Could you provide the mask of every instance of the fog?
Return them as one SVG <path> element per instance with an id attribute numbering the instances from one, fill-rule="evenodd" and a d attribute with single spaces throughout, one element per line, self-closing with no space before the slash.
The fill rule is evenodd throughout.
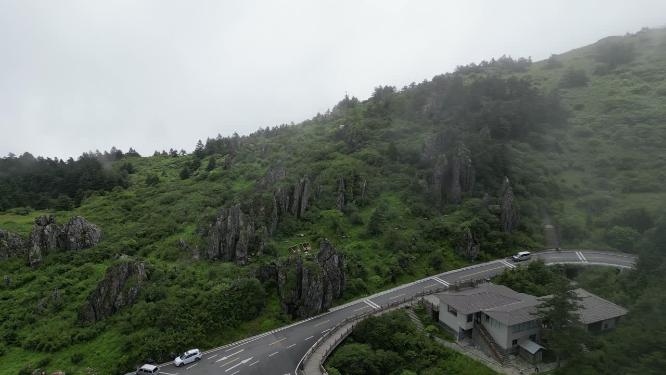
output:
<path id="1" fill-rule="evenodd" d="M 236 133 L 246 134 L 262 127 L 301 121 L 333 106 L 346 93 L 364 99 L 380 84 L 401 86 L 452 70 L 458 65 L 506 55 L 537 60 L 594 42 L 605 36 L 635 32 L 644 26 L 657 27 L 665 24 L 666 2 L 657 0 L 615 1 L 347 1 L 231 2 L 209 1 L 0 1 L 0 155 L 28 151 L 36 155 L 70 157 L 88 150 L 135 147 L 141 154 L 172 148 L 191 150 L 198 139 Z"/>

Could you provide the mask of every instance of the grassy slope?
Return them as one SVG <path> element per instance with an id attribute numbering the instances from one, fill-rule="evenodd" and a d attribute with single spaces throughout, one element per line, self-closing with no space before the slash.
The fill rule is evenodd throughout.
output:
<path id="1" fill-rule="evenodd" d="M 598 50 L 596 45 L 585 47 L 557 56 L 563 66 L 556 69 L 549 69 L 546 62 L 535 63 L 528 72 L 547 88 L 555 88 L 567 68 L 583 69 L 590 79 L 587 86 L 560 90 L 561 97 L 572 113 L 567 130 L 556 130 L 550 135 L 562 152 L 540 153 L 541 163 L 559 184 L 563 196 L 552 204 L 556 213 L 556 222 L 580 235 L 564 236 L 565 244 L 594 247 L 609 247 L 605 240 L 606 229 L 627 209 L 643 208 L 654 215 L 666 209 L 666 189 L 662 188 L 666 180 L 666 116 L 666 30 L 660 29 L 629 36 L 608 38 L 633 43 L 636 56 L 632 62 L 620 66 L 608 74 L 594 73 L 600 64 L 595 59 Z"/>
<path id="2" fill-rule="evenodd" d="M 196 230 L 210 222 L 220 206 L 232 201 L 242 201 L 273 161 L 282 160 L 291 176 L 314 174 L 330 188 L 325 194 L 332 196 L 337 174 L 351 172 L 368 176 L 371 200 L 368 205 L 358 207 L 358 215 L 365 224 L 380 201 L 389 205 L 388 228 L 399 228 L 400 240 L 409 245 L 411 236 L 428 223 L 413 212 L 414 206 L 401 192 L 407 191 L 412 172 L 406 165 L 395 163 L 388 171 L 372 164 L 388 146 L 388 139 L 401 139 L 401 149 L 418 149 L 426 136 L 421 125 L 397 120 L 390 128 L 377 130 L 372 149 L 365 148 L 350 155 L 339 152 L 342 145 L 329 140 L 344 120 L 326 121 L 314 120 L 281 133 L 275 140 L 260 139 L 246 147 L 229 171 L 219 167 L 208 173 L 204 163 L 188 181 L 178 178 L 178 172 L 192 157 L 151 157 L 130 159 L 137 169 L 130 188 L 90 197 L 75 211 L 56 213 L 61 222 L 68 216 L 81 214 L 104 229 L 104 241 L 94 249 L 76 254 L 52 254 L 41 268 L 32 271 L 17 261 L 0 263 L 0 273 L 11 276 L 20 287 L 0 290 L 0 304 L 5 318 L 22 322 L 16 333 L 19 341 L 35 336 L 52 337 L 56 343 L 69 335 L 88 334 L 93 338 L 85 343 L 72 345 L 61 343 L 51 353 L 37 352 L 10 346 L 0 358 L 0 368 L 12 374 L 29 362 L 34 364 L 43 358 L 51 358 L 50 368 L 61 368 L 76 372 L 90 366 L 105 370 L 122 357 L 123 333 L 117 326 L 133 314 L 132 307 L 91 328 L 80 328 L 75 322 L 76 310 L 113 260 L 111 255 L 123 253 L 143 257 L 156 269 L 173 271 L 175 281 L 166 285 L 168 295 L 187 292 L 187 280 L 194 277 L 196 287 L 209 288 L 218 283 L 229 283 L 240 275 L 249 275 L 252 269 L 221 263 L 195 262 L 177 246 L 176 241 L 182 238 L 193 244 L 205 246 Z M 534 63 L 528 73 L 546 89 L 554 89 L 567 66 L 584 68 L 591 80 L 586 87 L 563 90 L 561 96 L 572 112 L 569 128 L 544 133 L 542 140 L 544 147 L 536 147 L 523 143 L 512 143 L 513 152 L 522 156 L 513 168 L 534 168 L 537 174 L 557 183 L 562 195 L 552 205 L 556 221 L 570 232 L 585 234 L 566 237 L 569 244 L 606 248 L 605 231 L 607 222 L 628 208 L 643 207 L 653 213 L 664 208 L 664 150 L 666 98 L 664 94 L 666 62 L 662 40 L 666 30 L 630 37 L 636 44 L 637 58 L 630 64 L 604 76 L 594 74 L 594 45 L 558 56 L 564 67 L 548 70 L 543 63 Z M 388 276 L 400 255 L 386 246 L 391 237 L 376 238 L 365 235 L 365 227 L 336 211 L 321 207 L 309 211 L 304 221 L 290 220 L 272 241 L 276 255 L 286 254 L 288 246 L 307 240 L 314 242 L 323 237 L 333 238 L 336 245 L 344 250 L 353 263 L 363 266 L 366 275 L 351 281 L 357 285 L 346 297 L 369 293 L 443 269 L 454 268 L 464 263 L 453 254 L 449 239 L 419 240 L 414 251 L 408 254 L 409 268 L 392 281 Z M 288 318 L 281 313 L 274 293 L 269 293 L 267 305 L 259 318 L 232 329 L 210 333 L 201 347 L 219 344 L 287 323 Z M 32 218 L 40 213 L 34 212 L 27 216 L 0 212 L 0 227 L 25 234 L 29 232 Z M 63 307 L 51 308 L 45 313 L 36 313 L 34 305 L 56 287 L 63 292 Z M 156 174 L 162 180 L 157 187 L 147 187 L 144 182 L 148 174 Z M 435 252 L 441 255 L 443 263 L 434 267 L 430 261 Z M 74 353 L 83 353 L 83 361 L 75 365 L 69 360 Z M 270 159 L 259 157 L 262 146 L 270 149 Z M 443 220 L 464 220 L 454 212 Z M 298 161 L 304 159 L 313 161 L 305 165 Z M 522 202 L 539 206 L 543 202 Z"/>

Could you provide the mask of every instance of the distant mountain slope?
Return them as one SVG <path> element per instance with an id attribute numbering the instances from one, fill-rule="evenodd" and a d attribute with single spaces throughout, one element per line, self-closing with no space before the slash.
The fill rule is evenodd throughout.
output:
<path id="1" fill-rule="evenodd" d="M 21 207 L 26 199 L 2 202 L 8 209 L 0 215 L 0 228 L 28 236 L 35 216 L 54 213 L 60 223 L 78 214 L 103 230 L 102 243 L 88 250 L 52 252 L 34 269 L 23 258 L 0 259 L 0 274 L 7 276 L 0 288 L 0 318 L 3 335 L 0 350 L 0 367 L 10 372 L 37 367 L 78 371 L 91 367 L 117 374 L 141 361 L 165 359 L 189 346 L 208 347 L 279 326 L 330 304 L 330 295 L 313 293 L 313 300 L 297 297 L 322 285 L 345 288 L 338 302 L 469 262 L 506 255 L 518 249 L 543 246 L 542 219 L 549 215 L 566 244 L 633 250 L 643 233 L 652 228 L 664 203 L 664 137 L 666 98 L 664 30 L 654 30 L 606 40 L 538 63 L 505 58 L 459 68 L 454 72 L 400 89 L 379 86 L 367 101 L 346 97 L 330 111 L 297 125 L 262 129 L 249 136 L 217 137 L 198 144 L 192 154 L 165 153 L 147 157 L 123 155 L 109 165 L 116 182 L 85 191 L 67 186 L 64 198 L 47 197 L 35 212 Z M 80 312 L 104 282 L 129 288 L 140 283 L 136 304 L 108 309 L 114 313 L 96 322 L 80 321 Z M 314 258 L 324 238 L 344 256 L 344 263 Z M 324 280 L 322 270 L 336 270 L 343 264 L 344 277 Z M 106 270 L 127 269 L 127 278 L 115 280 Z M 302 274 L 313 275 L 305 287 Z M 70 203 L 65 196 L 70 193 L 77 198 Z"/>

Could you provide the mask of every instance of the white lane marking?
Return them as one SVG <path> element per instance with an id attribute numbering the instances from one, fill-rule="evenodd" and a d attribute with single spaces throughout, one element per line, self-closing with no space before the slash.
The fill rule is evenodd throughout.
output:
<path id="1" fill-rule="evenodd" d="M 277 340 L 269 344 L 269 346 L 271 346 L 282 341 L 286 340 L 286 337 L 285 336 L 284 338 Z"/>
<path id="2" fill-rule="evenodd" d="M 368 299 L 365 299 L 364 302 L 374 309 L 381 309 L 381 307 L 377 304 Z"/>
<path id="3" fill-rule="evenodd" d="M 248 367 L 250 367 L 260 362 L 258 359 L 257 361 L 255 361 L 249 364 Z"/>
<path id="4" fill-rule="evenodd" d="M 314 324 L 314 327 L 318 327 L 329 322 L 330 320 L 331 319 L 324 321 L 316 324 L 315 326 Z"/>
<path id="5" fill-rule="evenodd" d="M 289 349 L 295 346 L 296 344 L 295 343 L 291 345 L 286 348 Z"/>
<path id="6" fill-rule="evenodd" d="M 276 352 L 269 354 L 268 357 L 271 357 L 279 353 L 280 352 Z"/>
<path id="7" fill-rule="evenodd" d="M 195 364 L 194 364 L 186 368 L 186 370 L 188 370 L 192 368 L 197 366 L 199 364 L 197 363 Z"/>
<path id="8" fill-rule="evenodd" d="M 225 370 L 225 372 L 227 372 L 239 366 L 247 363 L 253 359 L 253 357 L 249 357 L 249 358 L 243 360 L 231 367 Z"/>
<path id="9" fill-rule="evenodd" d="M 306 341 L 311 339 L 315 336 L 310 336 L 304 339 L 306 340 L 303 341 Z"/>
<path id="10" fill-rule="evenodd" d="M 366 309 L 370 306 L 363 306 L 361 307 L 352 311 L 357 312 L 364 309 Z"/>
<path id="11" fill-rule="evenodd" d="M 433 276 L 431 279 L 438 282 L 439 283 L 443 284 L 445 286 L 450 286 L 450 284 L 446 281 L 436 276 Z M 437 284 L 433 284 L 432 286 L 436 285 Z"/>
<path id="12" fill-rule="evenodd" d="M 405 295 L 405 293 L 401 293 L 403 294 L 399 294 L 395 296 L 389 298 L 389 300 L 393 300 L 401 297 Z"/>
<path id="13" fill-rule="evenodd" d="M 235 358 L 230 361 L 228 361 L 228 362 L 221 365 L 220 368 L 224 367 L 238 360 L 239 360 L 238 356 L 237 358 Z"/>
<path id="14" fill-rule="evenodd" d="M 219 354 L 214 354 L 216 355 L 213 355 L 206 359 L 211 359 L 217 356 Z"/>
<path id="15" fill-rule="evenodd" d="M 243 352 L 246 349 L 241 349 L 233 353 L 226 356 L 222 357 L 215 361 L 216 362 L 224 361 L 225 360 L 230 358 L 239 353 Z"/>
<path id="16" fill-rule="evenodd" d="M 321 332 L 322 334 L 327 332 L 331 330 L 330 328 L 328 329 L 326 329 Z"/>
<path id="17" fill-rule="evenodd" d="M 634 268 L 633 266 L 616 264 L 601 262 L 587 262 L 582 264 L 587 265 L 591 265 L 606 266 L 618 268 L 632 269 Z M 581 265 L 581 263 L 579 262 L 567 261 L 563 262 L 547 262 L 544 264 L 549 265 L 556 265 L 560 264 L 564 265 L 569 264 L 577 265 Z"/>
<path id="18" fill-rule="evenodd" d="M 230 375 L 235 375 L 239 373 L 241 371 L 239 370 L 238 370 L 234 372 Z"/>
<path id="19" fill-rule="evenodd" d="M 506 260 L 501 260 L 501 262 L 507 266 L 512 269 L 517 267 L 516 266 L 516 265 L 510 263 Z"/>
<path id="20" fill-rule="evenodd" d="M 578 253 L 580 257 L 583 261 L 583 262 L 587 262 L 587 259 L 583 253 L 579 251 Z"/>
<path id="21" fill-rule="evenodd" d="M 491 271 L 493 271 L 499 269 L 504 269 L 504 266 L 499 266 L 501 267 L 496 267 L 473 273 L 461 276 L 461 277 L 459 281 L 462 281 L 469 278 L 471 276 L 473 276 L 479 274 L 488 273 Z"/>

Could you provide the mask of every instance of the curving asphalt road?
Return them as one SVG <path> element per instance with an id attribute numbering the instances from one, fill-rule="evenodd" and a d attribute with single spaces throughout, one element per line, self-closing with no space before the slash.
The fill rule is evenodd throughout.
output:
<path id="1" fill-rule="evenodd" d="M 328 312 L 267 333 L 262 334 L 204 352 L 203 359 L 195 364 L 177 368 L 172 365 L 162 366 L 160 373 L 167 375 L 210 375 L 214 374 L 225 375 L 267 374 L 271 375 L 296 374 L 296 369 L 308 349 L 323 335 L 338 323 L 347 318 L 375 309 L 399 299 L 406 299 L 418 293 L 474 279 L 484 279 L 499 274 L 508 268 L 517 267 L 509 259 L 500 259 L 438 274 L 333 308 Z M 633 268 L 637 258 L 627 254 L 587 250 L 568 250 L 556 251 L 550 250 L 533 254 L 533 258 L 543 260 L 547 265 L 560 264 L 597 265 L 624 268 Z"/>

